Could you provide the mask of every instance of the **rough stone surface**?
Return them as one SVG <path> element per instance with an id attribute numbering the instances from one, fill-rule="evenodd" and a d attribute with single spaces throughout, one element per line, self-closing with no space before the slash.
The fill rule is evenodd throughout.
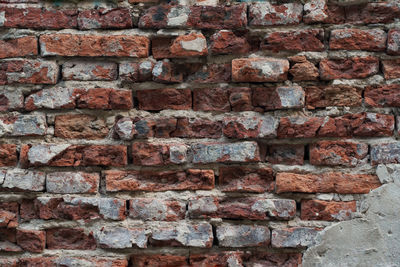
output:
<path id="1" fill-rule="evenodd" d="M 276 82 L 286 80 L 289 67 L 289 62 L 286 60 L 271 58 L 250 58 L 246 59 L 238 59 L 232 60 L 232 77 L 233 81 L 238 82 Z"/>

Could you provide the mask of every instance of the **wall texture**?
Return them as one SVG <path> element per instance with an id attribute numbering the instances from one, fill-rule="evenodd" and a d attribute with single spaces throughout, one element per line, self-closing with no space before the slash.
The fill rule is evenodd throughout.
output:
<path id="1" fill-rule="evenodd" d="M 400 169 L 396 164 L 400 162 L 399 122 L 400 92 L 400 5 L 399 1 L 329 0 L 261 2 L 236 2 L 212 0 L 172 0 L 166 3 L 155 0 L 131 0 L 116 2 L 48 2 L 37 0 L 0 0 L 0 266 L 98 266 L 102 267 L 159 266 L 360 266 L 371 263 L 375 266 L 398 266 L 400 241 L 398 224 Z"/>

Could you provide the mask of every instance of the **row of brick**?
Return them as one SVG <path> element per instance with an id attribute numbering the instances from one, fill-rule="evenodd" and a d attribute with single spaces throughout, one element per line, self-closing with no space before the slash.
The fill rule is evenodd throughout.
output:
<path id="1" fill-rule="evenodd" d="M 292 138 L 357 137 L 389 137 L 395 135 L 395 116 L 390 114 L 364 112 L 360 113 L 348 114 L 340 116 L 326 116 L 314 117 L 301 115 L 277 118 L 269 114 L 259 115 L 255 113 L 251 114 L 234 115 L 219 119 L 207 119 L 178 116 L 174 117 L 164 116 L 154 118 L 150 117 L 129 117 L 117 116 L 113 127 L 112 134 L 115 139 L 130 140 L 154 137 L 161 138 L 177 137 L 182 138 L 211 138 L 215 139 L 224 136 L 231 139 L 250 139 L 254 138 L 269 139 L 275 138 L 282 139 Z M 58 115 L 46 117 L 42 114 L 11 114 L 0 116 L 0 136 L 8 137 L 53 135 L 60 138 L 71 139 L 85 138 L 90 139 L 102 139 L 109 135 L 111 126 L 106 126 L 105 119 L 91 115 L 78 114 Z M 55 125 L 54 129 L 48 126 L 46 120 Z"/>
<path id="2" fill-rule="evenodd" d="M 230 63 L 217 64 L 187 63 L 173 63 L 167 60 L 155 62 L 150 60 L 139 63 L 121 63 L 119 73 L 122 81 L 135 82 L 153 81 L 161 83 L 178 83 L 183 82 L 198 83 L 253 82 L 257 83 L 264 82 L 282 82 L 287 80 L 290 72 L 293 81 L 329 81 L 337 79 L 363 79 L 379 73 L 380 69 L 378 57 L 367 56 L 365 57 L 351 57 L 344 59 L 323 59 L 319 64 L 319 69 L 312 63 L 308 61 L 303 57 L 294 57 L 296 61 L 291 68 L 288 59 L 268 58 L 247 58 L 235 59 Z M 59 65 L 53 61 L 12 59 L 0 61 L 0 85 L 11 84 L 56 84 L 59 80 Z M 64 80 L 90 81 L 103 80 L 117 80 L 117 64 L 101 62 L 85 63 L 78 61 L 64 63 L 62 73 Z M 400 77 L 400 60 L 395 58 L 390 60 L 381 60 L 383 76 L 387 79 L 395 79 Z"/>
<path id="3" fill-rule="evenodd" d="M 80 266 L 115 267 L 126 267 L 167 266 L 186 267 L 209 266 L 229 266 L 232 262 L 238 267 L 259 265 L 279 267 L 294 266 L 300 266 L 302 261 L 301 253 L 279 253 L 247 251 L 225 251 L 221 252 L 206 253 L 208 255 L 192 253 L 188 256 L 182 255 L 175 255 L 166 253 L 162 254 L 153 254 L 141 253 L 130 256 L 129 260 L 125 257 L 93 257 L 88 256 L 84 257 L 72 256 L 34 257 L 15 259 L 10 258 L 6 259 L 0 259 L 0 265 L 9 267 L 26 266 L 35 266 L 39 264 L 51 267 L 56 267 L 62 265 L 69 265 L 71 262 Z"/>
<path id="4" fill-rule="evenodd" d="M 307 51 L 316 51 L 320 52 L 325 50 L 323 29 L 308 29 L 292 31 L 278 31 L 267 34 L 262 39 L 243 35 L 236 35 L 233 31 L 222 30 L 212 35 L 208 41 L 202 33 L 191 33 L 174 37 L 159 37 L 151 38 L 151 46 L 152 54 L 155 59 L 176 58 L 225 54 L 245 54 L 255 50 L 290 51 L 294 52 Z M 42 56 L 58 55 L 63 56 L 99 56 L 144 57 L 149 56 L 150 39 L 143 36 L 115 35 L 110 36 L 87 34 L 58 34 L 42 34 L 39 39 Z M 399 44 L 400 29 L 392 29 L 387 33 L 380 29 L 336 29 L 331 31 L 328 49 L 333 50 L 347 50 L 386 51 L 390 55 L 400 55 Z M 6 58 L 38 55 L 38 42 L 36 36 L 26 36 L 0 41 L 0 58 Z M 111 46 L 117 42 L 120 49 Z M 139 47 L 132 47 L 135 43 Z"/>
<path id="5" fill-rule="evenodd" d="M 82 228 L 52 228 L 43 230 L 17 229 L 0 228 L 0 230 L 5 238 L 5 250 L 12 252 L 27 251 L 39 253 L 46 249 L 93 250 L 97 248 L 114 249 L 160 247 L 190 247 L 209 248 L 213 247 L 214 236 L 211 224 L 203 222 L 197 223 L 184 223 L 174 224 L 170 223 L 156 227 L 146 226 L 125 227 L 117 226 L 106 226 L 93 230 L 86 230 Z M 297 227 L 271 230 L 266 226 L 260 225 L 230 224 L 224 223 L 217 226 L 215 235 L 219 247 L 230 247 L 234 248 L 249 247 L 264 247 L 270 245 L 275 248 L 304 248 L 312 244 L 319 230 L 318 228 Z"/>
<path id="6" fill-rule="evenodd" d="M 132 14 L 130 10 L 126 8 L 81 10 L 81 11 L 72 9 L 66 10 L 49 9 L 33 7 L 21 8 L 5 5 L 0 8 L 4 18 L 1 27 L 14 28 L 53 29 L 78 28 L 83 30 L 94 29 L 127 29 L 135 27 L 144 28 L 186 28 L 209 29 L 243 29 L 249 25 L 255 27 L 287 25 L 297 25 L 303 22 L 309 24 L 319 23 L 336 24 L 348 23 L 361 24 L 392 23 L 400 14 L 400 8 L 394 3 L 389 2 L 371 3 L 346 7 L 328 5 L 326 0 L 315 0 L 307 2 L 304 6 L 298 2 L 293 3 L 273 4 L 266 2 L 257 3 L 214 6 L 188 6 L 163 4 L 150 7 L 143 12 L 137 22 L 137 16 Z"/>
<path id="7" fill-rule="evenodd" d="M 0 212 L 4 220 L 0 222 L 0 227 L 15 228 L 21 224 L 35 219 L 50 220 L 83 220 L 87 222 L 100 219 L 117 221 L 124 220 L 128 217 L 133 220 L 152 221 L 175 221 L 187 219 L 212 219 L 210 218 L 261 220 L 292 220 L 296 215 L 296 201 L 289 199 L 270 199 L 263 197 L 231 197 L 200 196 L 192 197 L 188 200 L 151 198 L 135 198 L 128 200 L 113 198 L 67 197 L 39 197 L 35 199 L 25 199 L 19 202 L 0 202 Z M 356 201 L 343 202 L 318 200 L 302 200 L 300 214 L 301 220 L 312 220 L 339 221 L 351 219 L 353 214 L 356 210 Z"/>
<path id="8" fill-rule="evenodd" d="M 271 168 L 237 167 L 221 168 L 219 179 L 220 190 L 226 192 L 269 192 L 284 193 L 288 192 L 319 193 L 363 194 L 382 185 L 375 174 L 351 174 L 339 172 L 327 172 L 318 174 L 306 173 L 277 172 L 275 179 Z M 105 182 L 105 188 L 107 192 L 118 192 L 153 191 L 212 190 L 215 186 L 215 178 L 213 170 L 188 169 L 179 171 L 155 171 L 113 170 L 103 171 Z M 47 191 L 53 193 L 96 193 L 98 189 L 98 173 L 76 173 L 64 172 L 46 173 L 38 171 L 19 169 L 0 170 L 0 191 L 22 192 L 26 191 L 39 192 Z M 399 155 L 388 155 L 393 158 Z"/>

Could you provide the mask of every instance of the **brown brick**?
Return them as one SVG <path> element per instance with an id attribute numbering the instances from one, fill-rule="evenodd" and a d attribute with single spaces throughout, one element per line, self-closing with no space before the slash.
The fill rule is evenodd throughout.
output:
<path id="1" fill-rule="evenodd" d="M 55 124 L 54 135 L 58 137 L 70 139 L 100 139 L 106 137 L 108 133 L 108 129 L 104 120 L 100 118 L 91 115 L 77 114 L 71 115 L 57 115 L 55 118 Z"/>
<path id="2" fill-rule="evenodd" d="M 36 55 L 38 54 L 38 49 L 37 40 L 35 36 L 24 36 L 26 37 L 12 38 L 14 39 L 4 40 L 0 40 L 0 58 L 23 57 L 27 56 Z"/>
<path id="3" fill-rule="evenodd" d="M 301 205 L 301 220 L 314 220 L 335 221 L 339 221 L 348 220 L 352 218 L 352 214 L 356 211 L 356 201 L 340 202 L 333 201 L 313 200 L 302 200 Z"/>
<path id="4" fill-rule="evenodd" d="M 180 110 L 191 109 L 192 105 L 191 89 L 181 89 L 167 88 L 165 89 L 155 89 L 141 90 L 137 91 L 137 96 L 139 104 L 139 109 L 158 111 L 158 110 L 169 109 Z"/>
<path id="5" fill-rule="evenodd" d="M 321 79 L 325 80 L 342 79 L 359 79 L 366 78 L 373 75 L 377 73 L 379 69 L 379 62 L 378 58 L 370 56 L 365 57 L 357 57 L 342 59 L 323 59 L 320 63 L 320 71 Z"/>

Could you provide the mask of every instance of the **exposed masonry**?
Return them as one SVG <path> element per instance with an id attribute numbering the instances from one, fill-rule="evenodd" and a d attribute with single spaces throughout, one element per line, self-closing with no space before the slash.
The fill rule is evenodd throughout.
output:
<path id="1" fill-rule="evenodd" d="M 86 2 L 56 4 L 38 0 L 1 0 L 0 8 L 0 266 L 230 266 L 356 266 L 361 265 L 400 266 L 398 254 L 398 184 L 400 156 L 399 128 L 400 116 L 400 5 L 398 1 L 338 0 L 275 1 L 125 0 L 113 3 Z"/>

